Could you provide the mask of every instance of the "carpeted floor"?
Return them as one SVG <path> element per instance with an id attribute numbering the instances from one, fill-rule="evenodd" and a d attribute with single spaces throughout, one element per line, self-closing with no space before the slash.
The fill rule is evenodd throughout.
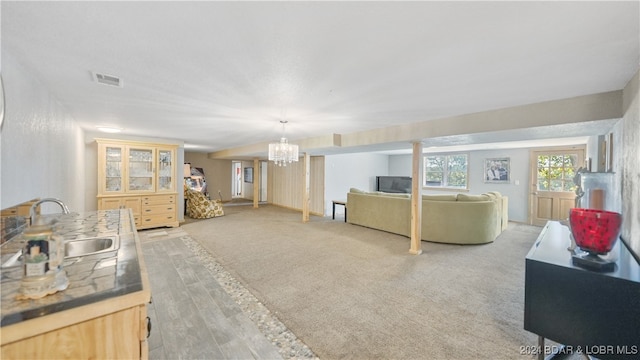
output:
<path id="1" fill-rule="evenodd" d="M 540 228 L 513 224 L 492 244 L 464 246 L 422 242 L 423 255 L 409 255 L 409 238 L 344 223 L 341 219 L 313 217 L 309 223 L 302 223 L 301 213 L 267 205 L 256 209 L 246 206 L 226 207 L 224 217 L 189 222 L 182 227 L 213 256 L 223 267 L 243 284 L 299 338 L 322 359 L 523 359 L 534 357 L 521 352 L 523 348 L 537 345 L 537 337 L 523 329 L 524 275 L 524 257 L 537 237 Z"/>

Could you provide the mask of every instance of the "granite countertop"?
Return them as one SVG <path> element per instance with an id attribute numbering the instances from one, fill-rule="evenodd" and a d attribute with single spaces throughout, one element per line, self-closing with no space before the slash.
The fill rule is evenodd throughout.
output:
<path id="1" fill-rule="evenodd" d="M 69 280 L 69 285 L 66 290 L 34 300 L 17 300 L 22 273 L 21 266 L 2 268 L 0 282 L 1 290 L 1 327 L 90 304 L 143 290 L 143 284 L 139 256 L 136 244 L 137 236 L 131 212 L 127 210 L 102 210 L 78 214 L 47 216 L 55 219 L 55 231 L 67 240 L 118 235 L 120 243 L 119 249 L 91 255 L 66 259 L 63 266 Z M 18 236 L 8 241 L 0 247 L 0 255 L 3 259 L 22 248 L 21 238 Z"/>

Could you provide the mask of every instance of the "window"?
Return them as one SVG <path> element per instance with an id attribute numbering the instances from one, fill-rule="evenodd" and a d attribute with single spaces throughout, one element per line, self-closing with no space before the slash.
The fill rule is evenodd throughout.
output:
<path id="1" fill-rule="evenodd" d="M 577 186 L 574 182 L 574 178 L 579 164 L 577 154 L 552 154 L 538 155 L 537 160 L 537 190 L 542 191 L 569 192 L 576 190 Z"/>
<path id="2" fill-rule="evenodd" d="M 461 189 L 468 189 L 468 154 L 443 154 L 441 155 L 428 155 L 424 157 L 424 186 L 431 187 L 437 187 Z"/>

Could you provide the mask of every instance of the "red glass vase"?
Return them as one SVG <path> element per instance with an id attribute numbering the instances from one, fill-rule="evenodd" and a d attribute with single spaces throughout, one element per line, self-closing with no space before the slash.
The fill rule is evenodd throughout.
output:
<path id="1" fill-rule="evenodd" d="M 577 246 L 590 253 L 596 255 L 601 255 L 609 253 L 618 238 L 622 220 L 621 213 L 603 210 L 579 208 L 571 208 L 569 217 L 570 227 Z"/>

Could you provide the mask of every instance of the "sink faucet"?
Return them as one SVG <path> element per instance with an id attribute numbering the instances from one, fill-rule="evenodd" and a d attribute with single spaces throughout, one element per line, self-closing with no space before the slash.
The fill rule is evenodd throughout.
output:
<path id="1" fill-rule="evenodd" d="M 64 214 L 69 214 L 70 212 L 68 208 L 61 200 L 54 198 L 45 198 L 38 201 L 32 205 L 30 209 L 30 213 L 31 225 L 35 225 L 36 215 L 36 210 L 40 204 L 47 202 L 52 202 L 57 204 L 61 207 L 63 215 Z"/>

